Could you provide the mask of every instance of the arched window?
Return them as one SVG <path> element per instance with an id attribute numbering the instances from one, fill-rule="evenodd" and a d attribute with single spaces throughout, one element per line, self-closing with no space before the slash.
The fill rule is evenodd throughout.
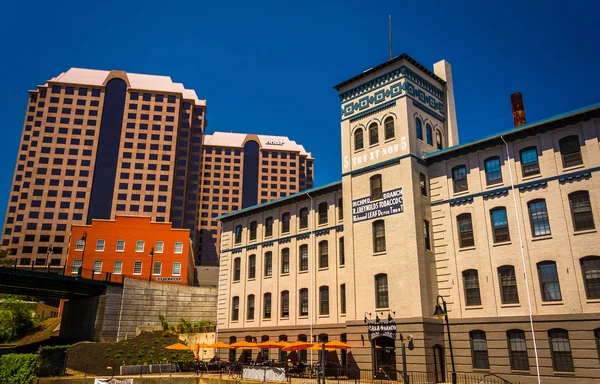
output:
<path id="1" fill-rule="evenodd" d="M 536 199 L 528 202 L 528 206 L 531 228 L 532 233 L 533 237 L 543 236 L 551 234 L 548 214 L 546 206 L 546 203 L 544 199 Z"/>
<path id="2" fill-rule="evenodd" d="M 254 279 L 256 276 L 256 255 L 250 255 L 248 258 L 248 279 Z"/>
<path id="3" fill-rule="evenodd" d="M 265 237 L 271 237 L 273 233 L 273 218 L 271 217 L 267 217 L 265 220 Z"/>
<path id="4" fill-rule="evenodd" d="M 355 131 L 354 136 L 354 141 L 355 151 L 361 150 L 364 148 L 363 133 L 363 129 L 361 128 L 359 128 Z"/>
<path id="5" fill-rule="evenodd" d="M 300 229 L 304 229 L 308 228 L 308 208 L 304 207 L 305 208 L 301 208 L 299 212 L 299 225 Z"/>
<path id="6" fill-rule="evenodd" d="M 498 273 L 500 288 L 501 298 L 502 304 L 512 304 L 519 303 L 518 291 L 514 266 L 510 265 L 506 265 L 498 268 Z"/>
<path id="7" fill-rule="evenodd" d="M 299 246 L 299 270 L 302 271 L 308 271 L 308 265 L 309 261 L 308 254 L 308 244 L 304 244 Z"/>
<path id="8" fill-rule="evenodd" d="M 394 122 L 393 118 L 390 116 L 385 119 L 384 124 L 384 140 L 388 140 L 393 138 L 395 137 L 395 133 Z"/>
<path id="9" fill-rule="evenodd" d="M 562 138 L 559 142 L 559 145 L 562 159 L 563 167 L 565 168 L 579 165 L 583 164 L 579 139 L 578 135 L 573 135 Z"/>
<path id="10" fill-rule="evenodd" d="M 261 354 L 262 360 L 260 361 L 267 362 L 269 361 L 269 350 L 268 348 L 265 348 L 261 349 Z M 265 335 L 261 336 L 261 343 L 269 341 L 269 337 L 268 335 Z"/>
<path id="11" fill-rule="evenodd" d="M 582 275 L 584 282 L 586 293 L 587 299 L 600 299 L 600 256 L 588 256 L 580 259 L 580 263 L 582 270 Z"/>
<path id="12" fill-rule="evenodd" d="M 467 174 L 467 170 L 465 165 L 460 165 L 452 168 L 452 172 L 453 186 L 454 193 L 462 192 L 468 190 Z"/>
<path id="13" fill-rule="evenodd" d="M 556 264 L 554 261 L 543 261 L 538 263 L 537 262 L 537 266 L 540 284 L 541 293 L 543 301 L 558 301 L 562 300 L 558 274 Z"/>
<path id="14" fill-rule="evenodd" d="M 557 372 L 574 372 L 575 368 L 574 367 L 570 344 L 568 331 L 563 329 L 550 329 L 548 333 L 550 348 L 553 365 L 553 370 Z"/>
<path id="15" fill-rule="evenodd" d="M 423 140 L 422 123 L 420 119 L 416 117 L 415 122 L 416 136 L 418 140 Z"/>
<path id="16" fill-rule="evenodd" d="M 308 355 L 308 351 L 306 350 L 302 350 L 298 352 L 298 353 L 300 361 L 301 361 L 306 364 L 308 361 L 307 357 Z M 306 342 L 309 340 L 308 339 L 307 335 L 303 334 L 299 334 L 301 335 L 298 335 L 298 341 Z"/>
<path id="17" fill-rule="evenodd" d="M 328 220 L 327 212 L 328 210 L 328 206 L 327 202 L 321 202 L 323 203 L 319 203 L 318 208 L 318 221 L 319 225 L 323 224 L 327 224 Z"/>
<path id="18" fill-rule="evenodd" d="M 433 134 L 431 125 L 428 123 L 426 123 L 426 141 L 428 145 L 432 145 L 433 147 Z"/>
<path id="19" fill-rule="evenodd" d="M 369 146 L 378 144 L 379 140 L 378 135 L 378 126 L 376 123 L 372 123 L 369 127 Z"/>
<path id="20" fill-rule="evenodd" d="M 257 223 L 256 221 L 252 221 L 249 226 L 249 240 L 251 241 L 256 240 L 257 236 Z"/>
<path id="21" fill-rule="evenodd" d="M 384 220 L 377 220 L 372 223 L 373 250 L 374 253 L 385 252 L 386 250 L 385 224 Z"/>
<path id="22" fill-rule="evenodd" d="M 510 364 L 512 370 L 516 370 L 529 371 L 529 365 L 525 335 L 525 333 L 521 330 L 515 330 L 517 329 L 507 331 L 507 335 L 509 354 Z"/>
<path id="23" fill-rule="evenodd" d="M 318 246 L 319 252 L 319 268 L 328 268 L 328 241 L 326 240 L 322 240 L 324 241 L 319 242 Z"/>
<path id="24" fill-rule="evenodd" d="M 283 248 L 281 251 L 281 272 L 282 274 L 286 274 L 290 272 L 289 267 L 290 269 L 289 254 L 289 248 Z"/>
<path id="25" fill-rule="evenodd" d="M 272 253 L 273 252 L 269 251 L 265 253 L 264 258 L 264 275 L 265 277 L 270 276 L 272 276 Z"/>
<path id="26" fill-rule="evenodd" d="M 378 200 L 383 198 L 382 185 L 382 176 L 378 174 L 370 177 L 370 181 L 371 201 L 373 201 Z"/>
<path id="27" fill-rule="evenodd" d="M 288 212 L 284 213 L 283 212 L 281 219 L 281 232 L 284 233 L 289 233 L 290 229 L 290 213 L 286 213 Z"/>
<path id="28" fill-rule="evenodd" d="M 238 257 L 234 259 L 233 268 L 233 281 L 239 281 L 241 277 L 241 259 Z"/>
<path id="29" fill-rule="evenodd" d="M 462 272 L 463 279 L 465 292 L 465 302 L 466 306 L 481 305 L 480 288 L 478 278 L 478 274 L 477 270 L 473 269 L 469 269 Z"/>
<path id="30" fill-rule="evenodd" d="M 520 151 L 520 157 L 521 161 L 522 173 L 524 177 L 539 174 L 540 170 L 538 157 L 537 148 L 532 146 L 525 148 Z"/>
<path id="31" fill-rule="evenodd" d="M 597 352 L 599 359 L 600 357 L 600 328 L 598 328 L 594 330 L 594 335 L 596 343 Z"/>
<path id="32" fill-rule="evenodd" d="M 382 273 L 375 275 L 374 279 L 375 285 L 375 290 L 376 308 L 388 308 L 389 304 L 388 283 L 387 274 Z"/>
<path id="33" fill-rule="evenodd" d="M 491 222 L 492 226 L 493 236 L 494 243 L 498 243 L 510 241 L 510 235 L 507 217 L 506 207 L 498 207 L 491 210 L 490 211 Z"/>
<path id="34" fill-rule="evenodd" d="M 247 296 L 247 320 L 254 320 L 255 299 L 255 294 L 251 294 Z"/>
<path id="35" fill-rule="evenodd" d="M 234 232 L 235 240 L 235 244 L 240 244 L 242 240 L 242 227 L 241 225 L 237 225 L 235 228 L 235 234 Z"/>
<path id="36" fill-rule="evenodd" d="M 460 248 L 469 247 L 474 247 L 474 237 L 472 221 L 470 213 L 464 213 L 457 216 L 457 220 L 459 240 L 459 244 Z"/>
<path id="37" fill-rule="evenodd" d="M 488 158 L 484 161 L 484 165 L 486 177 L 486 181 L 487 185 L 492 185 L 497 184 L 502 182 L 501 164 L 500 159 L 498 156 Z"/>
<path id="38" fill-rule="evenodd" d="M 233 349 L 229 349 L 229 360 L 232 361 L 232 362 L 236 360 L 236 349 L 235 349 L 231 348 Z M 229 341 L 230 344 L 236 343 L 237 339 L 235 336 L 230 336 Z"/>
<path id="39" fill-rule="evenodd" d="M 322 286 L 320 287 L 319 288 L 319 314 L 322 315 L 329 315 L 329 287 L 327 286 Z"/>
<path id="40" fill-rule="evenodd" d="M 232 299 L 232 313 L 231 320 L 234 321 L 238 321 L 239 319 L 239 298 L 238 296 L 234 296 Z"/>
<path id="41" fill-rule="evenodd" d="M 289 317 L 289 291 L 286 290 L 281 292 L 281 318 L 285 318 Z"/>
<path id="42" fill-rule="evenodd" d="M 287 351 L 285 351 L 282 349 L 281 348 L 279 355 L 279 361 L 287 361 Z M 287 335 L 280 335 L 278 341 L 283 342 L 287 342 L 288 340 L 288 339 Z"/>
<path id="43" fill-rule="evenodd" d="M 489 369 L 489 360 L 487 343 L 486 336 L 486 332 L 478 330 L 474 330 L 469 333 L 470 337 L 472 354 L 472 360 L 473 368 L 478 369 Z"/>
<path id="44" fill-rule="evenodd" d="M 420 191 L 421 195 L 426 197 L 428 192 L 427 191 L 427 180 L 425 174 L 421 173 L 419 175 L 419 181 Z"/>
<path id="45" fill-rule="evenodd" d="M 588 191 L 577 191 L 568 195 L 573 223 L 574 229 L 576 231 L 594 229 L 595 225 L 592 210 L 590 199 Z"/>
<path id="46" fill-rule="evenodd" d="M 440 130 L 436 129 L 436 148 L 439 150 L 443 149 L 443 144 L 442 135 Z"/>
<path id="47" fill-rule="evenodd" d="M 299 290 L 299 312 L 300 316 L 308 316 L 309 312 L 309 302 L 308 289 L 304 288 Z"/>

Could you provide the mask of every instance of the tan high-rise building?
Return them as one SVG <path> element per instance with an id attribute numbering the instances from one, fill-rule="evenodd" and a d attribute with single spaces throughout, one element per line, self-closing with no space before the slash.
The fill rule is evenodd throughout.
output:
<path id="1" fill-rule="evenodd" d="M 373 376 L 398 378 L 403 365 L 402 344 L 406 345 L 406 365 L 419 382 L 450 382 L 452 371 L 471 375 L 476 383 L 486 374 L 496 374 L 512 382 L 538 382 L 538 373 L 544 383 L 597 382 L 600 376 L 600 245 L 597 227 L 600 219 L 600 103 L 526 125 L 519 95 L 513 95 L 515 128 L 469 143 L 459 145 L 450 64 L 440 60 L 431 71 L 407 55 L 401 55 L 337 85 L 341 103 L 342 181 L 221 216 L 222 227 L 218 322 L 220 341 L 250 340 L 323 341 L 339 339 L 352 345 L 351 351 L 331 352 L 327 358 L 352 368 L 372 369 Z M 261 350 L 261 358 L 288 358 Z M 449 319 L 451 333 L 435 314 Z M 310 362 L 310 355 L 301 353 L 292 357 Z M 258 358 L 258 351 L 250 351 L 243 358 Z M 241 358 L 233 349 L 230 358 Z"/>
<path id="2" fill-rule="evenodd" d="M 90 224 L 92 219 L 114 219 L 116 215 L 132 215 L 149 216 L 155 222 L 172 222 L 173 228 L 188 228 L 194 238 L 198 223 L 198 194 L 201 174 L 202 139 L 205 126 L 206 103 L 191 90 L 165 76 L 146 75 L 122 72 L 72 68 L 29 92 L 29 99 L 2 239 L 2 246 L 10 249 L 11 256 L 18 258 L 18 265 L 55 265 L 65 265 L 71 224 Z"/>
<path id="3" fill-rule="evenodd" d="M 202 184 L 200 194 L 200 217 L 197 240 L 196 263 L 204 265 L 218 265 L 218 259 L 220 224 L 214 217 L 271 200 L 282 198 L 313 187 L 314 179 L 314 161 L 311 155 L 300 145 L 286 137 L 235 133 L 216 132 L 204 137 L 202 175 Z"/>

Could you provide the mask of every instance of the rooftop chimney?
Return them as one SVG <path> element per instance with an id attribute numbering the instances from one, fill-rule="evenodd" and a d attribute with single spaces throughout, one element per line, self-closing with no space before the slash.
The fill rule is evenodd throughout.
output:
<path id="1" fill-rule="evenodd" d="M 516 92 L 510 95 L 510 99 L 511 97 L 512 112 L 514 123 L 514 127 L 518 127 L 526 124 L 526 119 L 523 102 L 522 95 L 520 92 Z"/>

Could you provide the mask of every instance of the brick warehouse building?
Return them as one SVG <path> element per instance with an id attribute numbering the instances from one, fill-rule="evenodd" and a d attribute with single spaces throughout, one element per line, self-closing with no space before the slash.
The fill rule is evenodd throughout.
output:
<path id="1" fill-rule="evenodd" d="M 348 366 L 372 369 L 375 375 L 381 367 L 402 370 L 401 344 L 405 342 L 408 371 L 427 373 L 431 382 L 449 382 L 453 365 L 459 373 L 480 374 L 495 373 L 510 381 L 537 382 L 538 369 L 543 382 L 597 382 L 600 376 L 600 247 L 596 226 L 600 216 L 600 186 L 597 175 L 600 166 L 600 103 L 527 125 L 519 94 L 514 95 L 515 128 L 465 144 L 459 144 L 450 65 L 444 60 L 434 64 L 433 72 L 407 55 L 401 55 L 336 86 L 341 102 L 342 181 L 221 216 L 222 227 L 218 322 L 220 340 L 343 340 L 355 347 L 348 352 L 329 353 L 329 358 Z M 432 315 L 438 303 L 441 309 L 446 301 L 452 336 L 452 351 L 444 323 Z"/>

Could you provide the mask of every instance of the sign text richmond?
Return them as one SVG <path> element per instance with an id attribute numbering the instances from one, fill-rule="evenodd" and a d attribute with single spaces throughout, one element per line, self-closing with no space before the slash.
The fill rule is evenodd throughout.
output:
<path id="1" fill-rule="evenodd" d="M 374 219 L 394 214 L 403 212 L 403 197 L 402 188 L 398 188 L 390 191 L 384 192 L 382 199 L 372 202 L 371 201 L 370 197 L 363 198 L 353 201 L 352 205 L 353 215 L 353 222 L 359 222 L 367 220 Z"/>

